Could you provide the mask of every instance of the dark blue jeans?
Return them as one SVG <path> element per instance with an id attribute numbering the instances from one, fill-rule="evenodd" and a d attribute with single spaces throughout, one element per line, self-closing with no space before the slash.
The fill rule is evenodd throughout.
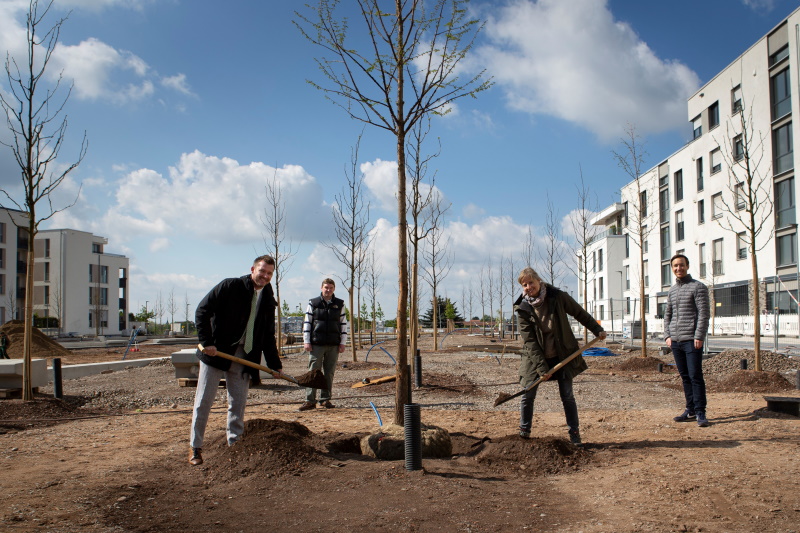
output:
<path id="1" fill-rule="evenodd" d="M 694 347 L 694 340 L 679 342 L 672 342 L 671 347 L 675 362 L 682 380 L 686 403 L 686 409 L 694 413 L 706 411 L 706 392 L 702 369 L 702 348 L 698 349 Z"/>
<path id="2" fill-rule="evenodd" d="M 571 430 L 578 430 L 579 426 L 579 421 L 577 405 L 573 391 L 573 379 L 562 376 L 558 378 L 559 393 L 563 405 L 567 424 Z M 520 410 L 520 430 L 530 432 L 532 424 L 532 420 L 534 409 L 534 401 L 538 389 L 538 385 L 522 395 Z"/>

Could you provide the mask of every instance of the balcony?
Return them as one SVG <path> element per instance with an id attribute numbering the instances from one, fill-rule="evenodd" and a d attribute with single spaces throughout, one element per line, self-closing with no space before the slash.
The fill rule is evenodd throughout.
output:
<path id="1" fill-rule="evenodd" d="M 591 239 L 587 244 L 587 245 L 600 240 L 606 238 L 610 236 L 621 236 L 622 233 L 621 229 L 616 227 L 617 226 L 613 226 L 608 229 L 599 233 L 593 237 Z"/>

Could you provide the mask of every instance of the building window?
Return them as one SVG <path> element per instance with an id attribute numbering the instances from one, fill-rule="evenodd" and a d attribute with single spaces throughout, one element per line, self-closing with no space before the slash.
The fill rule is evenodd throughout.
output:
<path id="1" fill-rule="evenodd" d="M 649 267 L 648 260 L 644 260 L 643 262 L 643 266 L 644 282 L 646 288 L 649 287 Z"/>
<path id="2" fill-rule="evenodd" d="M 603 251 L 601 248 L 599 251 L 598 249 L 598 270 L 602 272 L 604 268 Z"/>
<path id="3" fill-rule="evenodd" d="M 624 227 L 628 227 L 629 223 L 628 203 L 627 201 L 623 203 L 624 207 Z"/>
<path id="4" fill-rule="evenodd" d="M 777 262 L 778 266 L 784 266 L 791 265 L 796 263 L 796 244 L 795 246 L 796 233 L 782 236 L 777 238 Z"/>
<path id="5" fill-rule="evenodd" d="M 0 222 L 0 243 L 5 243 L 6 241 L 6 225 L 4 222 Z"/>
<path id="6" fill-rule="evenodd" d="M 744 157 L 744 152 L 743 137 L 741 134 L 736 136 L 733 140 L 733 159 L 736 161 L 741 161 Z"/>
<path id="7" fill-rule="evenodd" d="M 732 114 L 736 114 L 742 110 L 742 92 L 740 84 L 734 88 L 731 93 L 732 107 L 731 105 Z"/>
<path id="8" fill-rule="evenodd" d="M 89 267 L 89 282 L 93 282 L 94 280 L 93 269 L 93 265 L 90 264 Z"/>
<path id="9" fill-rule="evenodd" d="M 701 116 L 697 116 L 696 118 L 692 120 L 693 139 L 696 139 L 702 135 L 702 123 Z"/>
<path id="10" fill-rule="evenodd" d="M 50 249 L 51 251 L 50 244 L 50 239 L 48 238 L 49 239 L 44 239 L 44 257 L 46 258 L 50 258 Z"/>
<path id="11" fill-rule="evenodd" d="M 642 227 L 642 238 L 643 242 L 642 244 L 643 252 L 646 253 L 649 251 L 649 247 L 647 237 L 648 233 L 647 226 L 645 225 L 643 226 Z"/>
<path id="12" fill-rule="evenodd" d="M 710 156 L 711 164 L 711 174 L 713 175 L 721 170 L 721 153 L 719 148 L 718 148 L 711 152 Z"/>
<path id="13" fill-rule="evenodd" d="M 108 288 L 104 287 L 100 288 L 100 305 L 108 305 Z"/>
<path id="14" fill-rule="evenodd" d="M 642 220 L 648 216 L 647 195 L 647 191 L 642 191 L 640 194 L 640 220 Z"/>
<path id="15" fill-rule="evenodd" d="M 718 126 L 720 121 L 719 116 L 719 103 L 715 101 L 708 109 L 708 116 L 709 130 L 710 130 Z"/>
<path id="16" fill-rule="evenodd" d="M 6 293 L 5 288 L 5 274 L 0 274 L 0 295 L 4 295 Z"/>
<path id="17" fill-rule="evenodd" d="M 712 195 L 712 219 L 717 219 L 723 216 L 724 206 L 722 199 L 722 192 Z"/>
<path id="18" fill-rule="evenodd" d="M 597 252 L 595 251 L 593 251 L 592 256 L 592 271 L 593 273 L 597 271 Z"/>
<path id="19" fill-rule="evenodd" d="M 5 248 L 0 248 L 0 268 L 5 268 Z"/>
<path id="20" fill-rule="evenodd" d="M 674 173 L 675 197 L 675 202 L 679 202 L 684 198 L 683 185 L 682 170 L 678 170 L 678 171 Z"/>
<path id="21" fill-rule="evenodd" d="M 671 271 L 671 267 L 668 261 L 661 264 L 661 283 L 662 287 L 668 287 L 672 284 Z"/>
<path id="22" fill-rule="evenodd" d="M 604 298 L 604 281 L 603 277 L 599 277 L 598 279 L 599 293 L 599 298 L 602 299 Z"/>
<path id="23" fill-rule="evenodd" d="M 630 266 L 626 264 L 625 269 L 625 289 L 628 290 L 630 289 Z"/>
<path id="24" fill-rule="evenodd" d="M 705 278 L 707 275 L 707 271 L 705 254 L 705 250 L 706 244 L 702 243 L 698 245 L 699 263 L 699 274 L 701 278 Z"/>
<path id="25" fill-rule="evenodd" d="M 100 282 L 103 283 L 108 283 L 108 266 L 102 265 L 100 267 Z"/>
<path id="26" fill-rule="evenodd" d="M 667 259 L 671 258 L 671 250 L 670 233 L 670 229 L 668 225 L 661 228 L 660 238 L 661 244 L 661 259 Z"/>
<path id="27" fill-rule="evenodd" d="M 793 168 L 792 124 L 790 122 L 773 131 L 774 172 L 775 175 L 782 173 Z"/>
<path id="28" fill-rule="evenodd" d="M 44 273 L 44 282 L 49 282 L 50 280 L 50 262 L 45 262 L 43 263 Z"/>
<path id="29" fill-rule="evenodd" d="M 659 177 L 659 187 L 669 186 L 669 179 L 668 172 Z"/>
<path id="30" fill-rule="evenodd" d="M 735 185 L 735 193 L 736 211 L 745 209 L 746 205 L 746 198 L 744 188 L 744 182 Z"/>
<path id="31" fill-rule="evenodd" d="M 778 228 L 784 227 L 796 223 L 795 208 L 794 178 L 790 178 L 779 182 L 775 184 L 775 200 L 776 222 Z"/>
<path id="32" fill-rule="evenodd" d="M 788 57 L 789 53 L 788 43 L 769 56 L 769 66 L 771 67 L 775 65 L 784 59 Z"/>
<path id="33" fill-rule="evenodd" d="M 697 204 L 698 208 L 698 225 L 703 224 L 704 224 L 705 220 L 704 205 L 704 200 L 700 199 L 702 200 L 698 200 Z"/>
<path id="34" fill-rule="evenodd" d="M 49 307 L 50 303 L 50 286 L 44 286 L 44 300 L 43 304 L 44 306 Z"/>
<path id="35" fill-rule="evenodd" d="M 629 234 L 625 233 L 625 258 L 629 258 L 630 254 L 630 238 Z"/>
<path id="36" fill-rule="evenodd" d="M 770 78 L 770 92 L 772 108 L 772 121 L 776 120 L 790 113 L 791 111 L 791 94 L 789 74 L 789 69 L 787 68 Z"/>
<path id="37" fill-rule="evenodd" d="M 746 234 L 745 232 L 741 232 L 737 234 L 737 241 L 736 239 L 737 247 L 737 260 L 746 259 L 747 255 L 747 251 Z"/>
<path id="38" fill-rule="evenodd" d="M 703 162 L 703 158 L 701 157 L 696 160 L 697 187 L 698 193 L 704 189 L 704 183 Z"/>
<path id="39" fill-rule="evenodd" d="M 645 296 L 644 301 L 645 313 L 649 313 L 650 311 L 650 298 L 649 296 Z"/>
<path id="40" fill-rule="evenodd" d="M 660 222 L 665 223 L 669 222 L 670 199 L 669 198 L 669 188 L 661 189 L 659 196 L 660 216 Z"/>
<path id="41" fill-rule="evenodd" d="M 630 315 L 631 313 L 631 299 L 630 297 L 626 297 L 626 315 Z"/>
<path id="42" fill-rule="evenodd" d="M 712 276 L 719 276 L 724 274 L 723 253 L 723 239 L 718 239 L 713 241 L 712 246 Z"/>
<path id="43" fill-rule="evenodd" d="M 97 243 L 92 243 L 92 253 L 102 254 L 102 249 L 101 244 Z"/>
<path id="44" fill-rule="evenodd" d="M 675 213 L 676 229 L 676 243 L 684 240 L 685 233 L 684 232 L 684 214 L 683 210 L 680 210 Z"/>

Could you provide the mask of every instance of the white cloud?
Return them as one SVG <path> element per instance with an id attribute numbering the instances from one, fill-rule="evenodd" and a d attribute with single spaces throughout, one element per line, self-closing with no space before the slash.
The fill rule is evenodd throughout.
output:
<path id="1" fill-rule="evenodd" d="M 169 248 L 170 243 L 169 239 L 165 238 L 157 238 L 150 242 L 149 250 L 152 252 L 156 252 L 166 250 Z"/>
<path id="2" fill-rule="evenodd" d="M 233 159 L 210 156 L 196 151 L 182 155 L 179 161 L 166 175 L 151 169 L 142 168 L 130 172 L 120 179 L 108 182 L 108 190 L 114 190 L 114 202 L 105 213 L 97 213 L 92 209 L 93 201 L 86 194 L 82 196 L 75 208 L 59 215 L 51 222 L 56 226 L 76 228 L 102 235 L 121 246 L 134 240 L 149 241 L 150 251 L 163 250 L 167 240 L 183 236 L 221 244 L 261 242 L 265 229 L 261 222 L 265 205 L 265 188 L 267 181 L 276 178 L 281 188 L 286 212 L 286 238 L 298 242 L 305 239 L 314 242 L 327 239 L 330 228 L 330 214 L 323 207 L 322 190 L 317 181 L 300 166 L 288 165 L 277 169 L 259 162 L 242 165 Z M 102 194 L 95 189 L 91 194 Z"/>
<path id="3" fill-rule="evenodd" d="M 380 207 L 385 210 L 397 209 L 397 165 L 396 161 L 384 161 L 378 158 L 374 161 L 361 164 L 359 168 L 364 177 L 364 183 L 370 192 L 377 200 Z"/>
<path id="4" fill-rule="evenodd" d="M 513 0 L 488 15 L 486 35 L 491 44 L 477 50 L 478 55 L 505 94 L 509 108 L 527 113 L 550 115 L 580 125 L 607 142 L 620 136 L 626 123 L 634 123 L 644 135 L 685 126 L 685 100 L 699 85 L 699 77 L 680 61 L 660 59 L 628 24 L 614 20 L 605 0 Z"/>
<path id="5" fill-rule="evenodd" d="M 462 216 L 468 220 L 475 219 L 485 215 L 485 210 L 479 206 L 472 203 L 468 203 L 462 210 Z"/>
<path id="6" fill-rule="evenodd" d="M 186 74 L 180 73 L 174 76 L 166 77 L 161 78 L 161 84 L 178 92 L 191 96 L 196 96 L 191 90 L 186 80 Z"/>

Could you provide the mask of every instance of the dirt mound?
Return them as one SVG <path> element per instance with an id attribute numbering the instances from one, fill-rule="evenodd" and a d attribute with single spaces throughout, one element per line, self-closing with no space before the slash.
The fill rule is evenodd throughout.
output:
<path id="1" fill-rule="evenodd" d="M 34 358 L 62 357 L 69 356 L 70 352 L 58 343 L 42 333 L 39 329 L 33 327 L 32 336 L 31 356 Z M 0 331 L 4 332 L 9 338 L 8 354 L 10 358 L 23 358 L 24 336 L 24 321 L 12 320 L 1 326 Z"/>
<path id="2" fill-rule="evenodd" d="M 337 366 L 342 369 L 355 370 L 387 369 L 393 369 L 394 365 L 386 363 L 366 361 L 339 361 Z"/>
<path id="3" fill-rule="evenodd" d="M 38 427 L 57 424 L 64 419 L 76 416 L 85 416 L 84 412 L 78 412 L 79 405 L 52 398 L 50 399 L 39 399 L 28 401 L 13 399 L 0 400 L 0 433 L 4 433 L 8 429 L 23 430 L 34 424 Z"/>
<path id="4" fill-rule="evenodd" d="M 727 374 L 738 372 L 741 368 L 740 364 L 742 359 L 747 360 L 747 369 L 751 370 L 755 369 L 755 358 L 753 350 L 737 349 L 727 349 L 711 357 L 703 362 L 703 367 L 704 373 Z M 786 355 L 766 350 L 760 351 L 761 366 L 761 370 L 766 371 L 779 372 L 800 369 L 800 358 L 796 357 L 790 357 Z"/>
<path id="5" fill-rule="evenodd" d="M 254 419 L 246 421 L 242 440 L 230 448 L 224 436 L 217 438 L 209 449 L 218 456 L 209 463 L 209 479 L 217 481 L 234 481 L 255 474 L 270 476 L 291 474 L 301 471 L 311 463 L 316 463 L 325 456 L 310 443 L 312 434 L 308 428 L 300 423 L 277 420 Z"/>
<path id="6" fill-rule="evenodd" d="M 759 393 L 774 392 L 791 390 L 795 387 L 785 378 L 777 372 L 745 370 L 739 370 L 732 374 L 727 375 L 715 382 L 707 384 L 710 392 L 740 392 Z"/>
<path id="7" fill-rule="evenodd" d="M 484 441 L 475 459 L 484 466 L 499 473 L 535 477 L 557 474 L 575 471 L 582 465 L 587 463 L 590 457 L 589 452 L 575 446 L 562 439 L 551 437 L 524 439 L 517 436 L 505 436 L 496 441 L 490 440 Z"/>
<path id="8" fill-rule="evenodd" d="M 619 363 L 616 367 L 619 371 L 658 371 L 658 365 L 664 363 L 661 359 L 647 355 L 646 357 L 633 357 L 623 362 Z"/>

